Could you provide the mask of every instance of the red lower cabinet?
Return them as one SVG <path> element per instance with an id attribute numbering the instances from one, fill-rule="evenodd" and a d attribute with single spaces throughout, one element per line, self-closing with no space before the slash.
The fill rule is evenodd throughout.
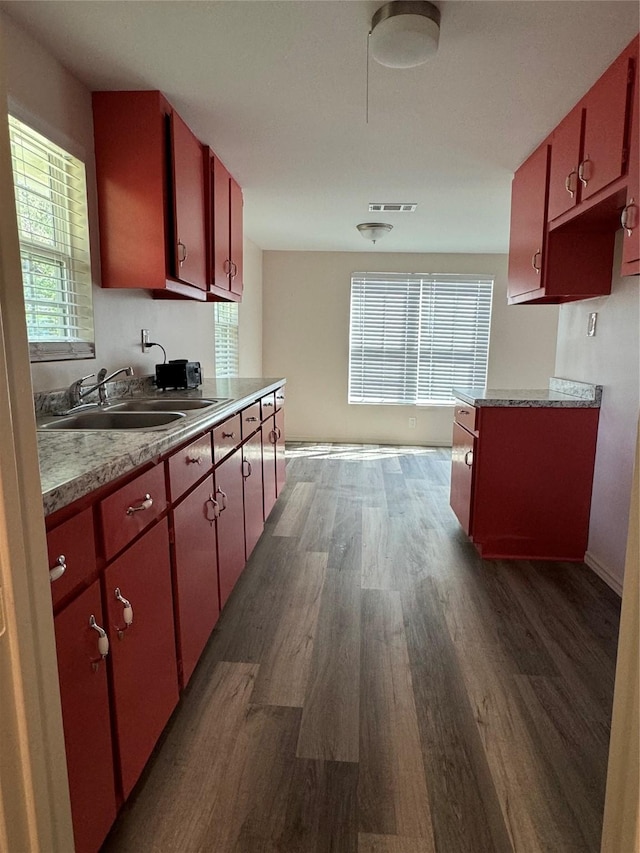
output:
<path id="1" fill-rule="evenodd" d="M 451 505 L 460 522 L 483 558 L 522 559 L 583 560 L 587 544 L 599 412 L 597 408 L 512 407 L 479 407 L 475 436 L 458 424 L 454 423 Z"/>
<path id="2" fill-rule="evenodd" d="M 262 429 L 263 489 L 263 498 L 264 520 L 267 520 L 275 503 L 277 495 L 276 490 L 276 448 L 277 434 L 275 428 L 275 417 L 271 416 L 264 423 Z"/>
<path id="3" fill-rule="evenodd" d="M 54 620 L 71 806 L 76 853 L 93 853 L 99 849 L 117 813 L 114 774 L 110 713 L 106 663 L 101 654 L 105 650 L 104 641 L 100 650 L 98 628 L 104 628 L 99 581 L 95 582 L 56 616 Z M 92 615 L 95 619 L 96 630 L 89 625 Z"/>
<path id="4" fill-rule="evenodd" d="M 473 435 L 457 423 L 454 423 L 453 432 L 450 504 L 466 534 L 470 533 L 472 501 L 473 457 L 475 439 Z"/>
<path id="5" fill-rule="evenodd" d="M 285 436 L 284 412 L 284 408 L 280 408 L 275 415 L 276 445 L 275 443 L 276 465 L 276 495 L 279 496 L 286 482 Z"/>
<path id="6" fill-rule="evenodd" d="M 180 676 L 181 687 L 186 686 L 219 615 L 218 576 L 216 546 L 216 520 L 220 507 L 214 496 L 214 483 L 212 475 L 173 509 L 174 549 L 175 560 L 174 573 L 174 593 Z"/>
<path id="7" fill-rule="evenodd" d="M 245 535 L 245 554 L 247 561 L 262 533 L 264 524 L 263 497 L 262 446 L 262 435 L 260 429 L 241 448 L 242 458 Z"/>
<path id="8" fill-rule="evenodd" d="M 128 796 L 136 782 L 178 700 L 178 687 L 168 529 L 165 518 L 105 569 L 104 585 L 112 660 L 114 708 L 121 781 L 124 798 Z M 133 612 L 133 621 L 127 626 L 129 603 Z"/>
<path id="9" fill-rule="evenodd" d="M 218 563 L 220 606 L 223 607 L 244 567 L 245 563 L 244 513 L 243 502 L 243 477 L 242 450 L 238 449 L 215 469 L 215 483 L 216 487 L 215 498 L 221 507 L 217 525 Z"/>

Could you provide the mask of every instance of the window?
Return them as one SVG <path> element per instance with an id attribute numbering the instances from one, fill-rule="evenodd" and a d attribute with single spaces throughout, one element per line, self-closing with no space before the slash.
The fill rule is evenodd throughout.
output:
<path id="1" fill-rule="evenodd" d="M 215 366 L 217 378 L 237 377 L 239 370 L 238 341 L 238 304 L 234 302 L 225 303 L 220 302 L 215 304 Z"/>
<path id="2" fill-rule="evenodd" d="M 88 231 L 85 170 L 82 162 L 15 118 L 9 115 L 10 141 L 27 326 L 32 361 L 39 361 L 94 357 L 92 291 Z"/>
<path id="3" fill-rule="evenodd" d="M 379 273 L 353 273 L 351 282 L 350 346 L 348 402 L 353 403 L 415 404 L 420 405 L 449 404 L 453 402 L 452 387 L 483 387 L 486 382 L 493 282 L 491 278 L 474 276 Z"/>

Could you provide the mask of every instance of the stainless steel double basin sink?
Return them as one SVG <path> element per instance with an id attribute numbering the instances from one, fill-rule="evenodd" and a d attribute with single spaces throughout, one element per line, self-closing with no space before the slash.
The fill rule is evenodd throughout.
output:
<path id="1" fill-rule="evenodd" d="M 38 429 L 51 430 L 152 430 L 167 428 L 179 420 L 193 414 L 222 407 L 230 399 L 178 398 L 157 399 L 153 398 L 130 398 L 110 403 L 104 407 L 73 412 L 62 416 L 49 416 L 38 421 Z"/>

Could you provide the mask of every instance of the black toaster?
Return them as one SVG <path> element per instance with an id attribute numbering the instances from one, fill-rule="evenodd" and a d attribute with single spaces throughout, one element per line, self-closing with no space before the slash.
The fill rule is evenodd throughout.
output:
<path id="1" fill-rule="evenodd" d="M 156 364 L 156 385 L 163 390 L 169 389 L 185 389 L 199 387 L 202 383 L 202 377 L 201 364 L 183 359 L 176 359 L 163 364 Z"/>

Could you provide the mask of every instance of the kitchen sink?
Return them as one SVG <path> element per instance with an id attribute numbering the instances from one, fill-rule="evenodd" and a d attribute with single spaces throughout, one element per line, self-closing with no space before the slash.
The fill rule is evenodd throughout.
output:
<path id="1" fill-rule="evenodd" d="M 115 402 L 109 405 L 109 411 L 130 412 L 183 412 L 202 409 L 221 404 L 228 401 L 223 399 L 183 398 L 166 398 L 162 399 L 144 398 L 137 399 L 133 398 L 122 402 Z"/>
<path id="2" fill-rule="evenodd" d="M 39 425 L 39 429 L 52 430 L 149 430 L 164 427 L 186 416 L 184 412 L 178 411 L 175 405 L 172 411 L 126 411 L 118 410 L 84 412 L 61 417 Z"/>

